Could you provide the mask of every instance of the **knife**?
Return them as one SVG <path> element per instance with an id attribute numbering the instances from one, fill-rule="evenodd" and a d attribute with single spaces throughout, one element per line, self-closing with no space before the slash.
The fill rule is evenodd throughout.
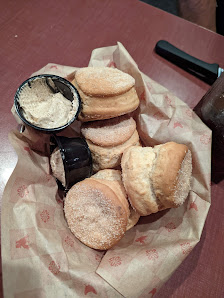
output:
<path id="1" fill-rule="evenodd" d="M 161 40 L 156 43 L 155 49 L 156 53 L 178 66 L 192 74 L 201 79 L 207 83 L 212 85 L 214 82 L 221 74 L 224 71 L 218 64 L 214 63 L 213 64 L 207 63 L 192 56 L 177 48 L 168 42 L 164 40 Z"/>

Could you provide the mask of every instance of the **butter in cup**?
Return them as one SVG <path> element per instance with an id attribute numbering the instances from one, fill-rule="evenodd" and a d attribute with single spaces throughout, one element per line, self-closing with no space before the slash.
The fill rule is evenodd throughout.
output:
<path id="1" fill-rule="evenodd" d="M 39 75 L 30 78 L 22 83 L 16 92 L 14 102 L 16 111 L 21 120 L 26 124 L 34 128 L 43 132 L 59 132 L 71 124 L 75 120 L 76 120 L 80 111 L 81 101 L 78 91 L 69 81 L 61 77 L 53 75 Z"/>

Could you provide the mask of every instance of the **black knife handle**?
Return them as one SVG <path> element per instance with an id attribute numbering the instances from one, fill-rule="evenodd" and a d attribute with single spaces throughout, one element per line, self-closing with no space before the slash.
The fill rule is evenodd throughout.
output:
<path id="1" fill-rule="evenodd" d="M 215 64 L 210 64 L 200 60 L 188 54 L 177 48 L 168 42 L 164 40 L 161 40 L 157 42 L 155 49 L 156 53 L 165 58 L 176 65 L 189 72 L 194 74 L 202 79 L 204 78 L 206 82 L 207 81 L 212 84 L 217 78 L 218 77 L 218 73 L 219 65 L 214 63 Z"/>

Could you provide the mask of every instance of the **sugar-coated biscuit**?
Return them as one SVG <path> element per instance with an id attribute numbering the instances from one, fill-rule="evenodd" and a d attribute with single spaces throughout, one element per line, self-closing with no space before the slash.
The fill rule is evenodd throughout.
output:
<path id="1" fill-rule="evenodd" d="M 140 217 L 136 210 L 134 210 L 130 203 L 128 203 L 127 195 L 123 184 L 121 175 L 121 171 L 112 169 L 106 169 L 98 172 L 91 177 L 92 178 L 98 179 L 105 182 L 105 180 L 108 180 L 110 183 L 113 182 L 115 191 L 118 190 L 120 190 L 123 194 L 123 200 L 125 200 L 125 203 L 126 207 L 124 207 L 129 209 L 128 214 L 129 214 L 127 226 L 127 230 L 131 229 L 134 225 L 136 225 Z"/>
<path id="2" fill-rule="evenodd" d="M 93 171 L 96 172 L 103 169 L 114 168 L 119 168 L 122 154 L 125 149 L 131 146 L 140 145 L 138 131 L 137 133 L 135 120 L 131 116 L 126 115 L 106 120 L 102 120 L 85 123 L 82 123 L 81 128 L 81 134 L 85 137 L 92 155 L 93 165 Z"/>
<path id="3" fill-rule="evenodd" d="M 165 209 L 180 206 L 185 200 L 189 192 L 192 172 L 192 161 L 191 152 L 186 145 L 170 142 L 165 144 L 159 145 L 153 148 L 149 147 L 130 147 L 124 151 L 121 162 L 122 172 L 122 177 L 127 194 L 132 205 L 142 217 L 159 211 Z"/>
<path id="4" fill-rule="evenodd" d="M 81 132 L 84 137 L 89 140 L 93 143 L 100 146 L 106 146 L 106 147 L 119 145 L 123 143 L 129 139 L 133 134 L 136 129 L 136 124 L 135 120 L 131 117 L 127 115 L 105 120 L 82 123 L 81 128 Z"/>
<path id="5" fill-rule="evenodd" d="M 115 193 L 112 188 L 96 179 L 86 178 L 86 179 L 76 184 L 70 189 L 65 198 L 64 207 L 65 216 L 69 227 L 72 233 L 82 242 L 86 245 L 92 248 L 102 250 L 109 249 L 119 241 L 124 235 L 126 230 L 128 217 L 124 206 L 119 197 L 119 193 Z"/>
<path id="6" fill-rule="evenodd" d="M 113 118 L 134 111 L 139 105 L 139 100 L 135 88 L 135 80 L 132 76 L 117 69 L 106 67 L 85 67 L 87 68 L 82 68 L 76 71 L 72 83 L 77 89 L 80 95 L 82 103 L 82 108 L 79 116 L 79 120 L 84 122 L 85 121 L 99 120 Z"/>
<path id="7" fill-rule="evenodd" d="M 91 142 L 90 140 L 86 139 L 88 145 L 91 152 L 93 163 L 93 171 L 96 172 L 103 169 L 114 168 L 120 168 L 121 157 L 125 149 L 126 149 L 131 146 L 138 146 L 140 145 L 139 136 L 137 131 L 136 129 L 131 137 L 131 138 L 122 144 L 116 146 L 112 146 L 106 147 L 99 146 Z"/>

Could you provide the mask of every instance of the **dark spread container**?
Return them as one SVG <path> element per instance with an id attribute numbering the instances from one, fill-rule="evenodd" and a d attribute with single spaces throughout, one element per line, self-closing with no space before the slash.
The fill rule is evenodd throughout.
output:
<path id="1" fill-rule="evenodd" d="M 84 138 L 77 137 L 75 138 L 68 138 L 66 137 L 53 135 L 50 140 L 50 148 L 51 154 L 55 148 L 59 147 L 64 167 L 65 173 L 65 189 L 61 183 L 57 180 L 59 186 L 67 191 L 76 183 L 86 178 L 91 176 L 92 172 L 92 160 L 91 153 L 87 144 Z"/>
<path id="2" fill-rule="evenodd" d="M 76 88 L 67 80 L 61 77 L 55 75 L 46 74 L 42 75 L 38 75 L 30 78 L 23 82 L 19 87 L 16 92 L 14 99 L 14 103 L 16 111 L 21 120 L 27 125 L 35 129 L 45 133 L 56 133 L 61 131 L 67 127 L 73 122 L 77 119 L 79 113 L 81 108 L 81 101 L 80 96 Z M 43 80 L 50 89 L 52 93 L 60 92 L 64 97 L 70 101 L 77 100 L 77 104 L 78 106 L 77 111 L 74 115 L 71 120 L 70 120 L 65 124 L 61 126 L 53 128 L 46 128 L 35 125 L 30 122 L 25 118 L 24 114 L 23 109 L 20 105 L 20 97 L 23 91 L 26 87 L 32 88 L 32 84 L 34 84 L 38 80 Z"/>

